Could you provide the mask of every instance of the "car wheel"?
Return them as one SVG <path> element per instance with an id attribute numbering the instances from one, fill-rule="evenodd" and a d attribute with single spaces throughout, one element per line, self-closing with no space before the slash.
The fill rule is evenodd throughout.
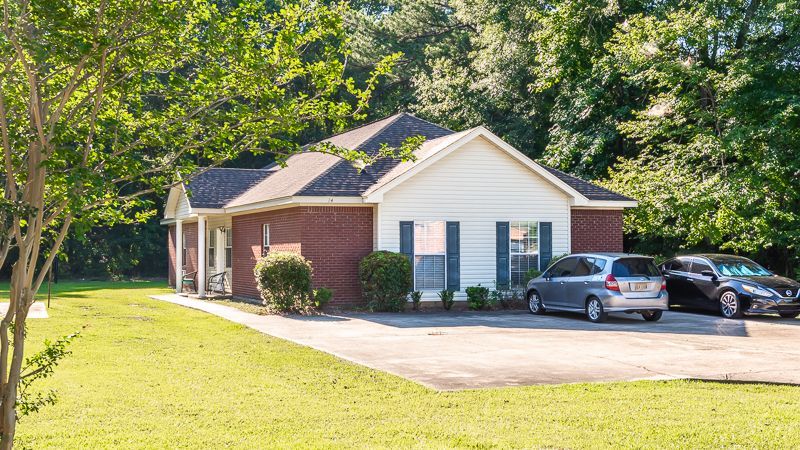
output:
<path id="1" fill-rule="evenodd" d="M 778 314 L 781 316 L 779 317 L 786 318 L 795 318 L 799 316 L 800 314 L 800 313 L 794 312 L 796 313 L 782 312 Z"/>
<path id="2" fill-rule="evenodd" d="M 529 311 L 533 314 L 541 315 L 545 312 L 545 308 L 542 303 L 541 298 L 538 292 L 534 290 L 534 291 L 529 292 L 528 297 L 528 305 Z"/>
<path id="3" fill-rule="evenodd" d="M 650 310 L 652 311 L 648 311 L 642 312 L 642 316 L 645 321 L 649 321 L 654 322 L 659 320 L 662 318 L 663 312 L 662 310 Z"/>
<path id="4" fill-rule="evenodd" d="M 742 304 L 736 292 L 730 290 L 726 290 L 720 295 L 719 306 L 720 311 L 723 317 L 730 319 L 737 319 L 743 317 Z"/>
<path id="5" fill-rule="evenodd" d="M 604 311 L 603 303 L 596 297 L 592 297 L 587 301 L 586 306 L 586 316 L 591 322 L 598 323 L 604 322 L 607 318 L 609 314 Z"/>

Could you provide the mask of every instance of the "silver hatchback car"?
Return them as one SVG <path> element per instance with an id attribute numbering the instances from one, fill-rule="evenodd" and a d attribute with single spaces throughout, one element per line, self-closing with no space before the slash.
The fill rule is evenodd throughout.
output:
<path id="1" fill-rule="evenodd" d="M 610 253 L 594 253 L 592 254 L 575 254 L 562 258 L 552 265 L 540 276 L 531 280 L 527 285 L 526 296 L 530 312 L 534 314 L 542 314 L 547 310 L 554 310 L 584 312 L 591 322 L 604 322 L 610 312 L 640 313 L 646 321 L 656 321 L 660 319 L 663 311 L 668 310 L 668 295 L 664 278 L 650 257 L 630 254 Z"/>

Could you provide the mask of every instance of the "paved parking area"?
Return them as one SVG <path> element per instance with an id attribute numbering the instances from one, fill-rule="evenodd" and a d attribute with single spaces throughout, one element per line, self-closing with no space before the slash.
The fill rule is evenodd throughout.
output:
<path id="1" fill-rule="evenodd" d="M 522 312 L 473 312 L 382 314 L 350 314 L 323 316 L 258 316 L 216 303 L 189 299 L 174 294 L 156 298 L 209 312 L 269 334 L 336 355 L 344 359 L 398 375 L 436 389 L 447 390 L 488 387 L 651 379 L 695 378 L 711 380 L 755 381 L 800 384 L 800 321 L 768 317 L 727 320 L 711 315 L 668 311 L 658 323 L 645 322 L 637 315 L 612 315 L 607 323 L 592 324 L 579 315 L 560 313 L 535 316 Z"/>

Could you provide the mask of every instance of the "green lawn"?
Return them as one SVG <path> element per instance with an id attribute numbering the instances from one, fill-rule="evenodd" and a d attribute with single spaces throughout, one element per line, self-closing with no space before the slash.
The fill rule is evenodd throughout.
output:
<path id="1" fill-rule="evenodd" d="M 726 384 L 677 381 L 568 385 L 438 393 L 394 376 L 341 361 L 335 357 L 262 334 L 194 310 L 148 299 L 146 295 L 165 291 L 161 285 L 149 283 L 61 283 L 50 310 L 50 320 L 29 320 L 29 346 L 39 348 L 43 339 L 67 334 L 87 325 L 82 337 L 72 345 L 73 353 L 45 383 L 58 391 L 61 401 L 35 415 L 23 418 L 18 429 L 21 443 L 33 448 L 144 448 L 383 447 L 639 447 L 740 447 L 800 448 L 800 387 Z"/>

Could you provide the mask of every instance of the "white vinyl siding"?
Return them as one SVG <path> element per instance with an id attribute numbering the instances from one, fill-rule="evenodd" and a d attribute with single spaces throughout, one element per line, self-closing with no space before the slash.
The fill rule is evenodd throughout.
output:
<path id="1" fill-rule="evenodd" d="M 460 221 L 460 265 L 461 291 L 455 295 L 463 300 L 465 287 L 479 285 L 494 287 L 496 279 L 496 223 L 525 221 L 538 222 L 552 222 L 552 248 L 553 256 L 569 252 L 570 216 L 569 198 L 546 180 L 483 138 L 478 138 L 466 144 L 385 194 L 379 210 L 379 248 L 385 250 L 399 252 L 399 221 Z M 423 299 L 436 300 L 436 293 L 425 292 Z"/>
<path id="2" fill-rule="evenodd" d="M 175 212 L 175 218 L 180 219 L 189 217 L 191 210 L 189 201 L 187 197 L 183 191 L 180 191 L 178 200 L 176 205 Z"/>

